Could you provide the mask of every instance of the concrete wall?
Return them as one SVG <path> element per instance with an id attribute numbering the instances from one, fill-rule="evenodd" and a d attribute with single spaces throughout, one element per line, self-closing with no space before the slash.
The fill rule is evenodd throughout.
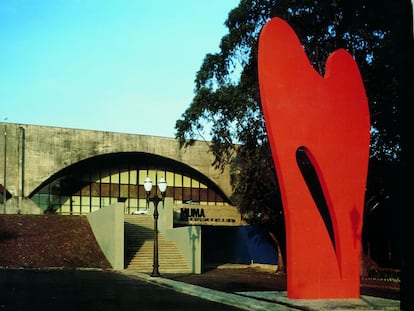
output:
<path id="1" fill-rule="evenodd" d="M 121 202 L 114 205 L 102 208 L 100 210 L 87 214 L 88 219 L 96 239 L 106 257 L 112 266 L 113 269 L 118 270 L 124 269 L 124 206 Z"/>
<path id="2" fill-rule="evenodd" d="M 174 225 L 173 222 L 173 214 L 174 206 L 173 199 L 168 197 L 166 197 L 164 201 L 164 205 L 162 202 L 159 203 L 158 208 L 159 215 L 158 224 L 160 230 L 165 230 L 172 229 Z M 150 203 L 150 212 L 152 215 L 153 211 L 153 203 Z"/>
<path id="3" fill-rule="evenodd" d="M 41 126 L 0 122 L 0 130 L 7 134 L 0 138 L 0 184 L 4 185 L 14 197 L 6 203 L 24 212 L 26 199 L 39 185 L 61 170 L 80 161 L 99 155 L 122 152 L 143 152 L 160 156 L 180 162 L 196 170 L 206 176 L 220 188 L 226 196 L 231 197 L 230 175 L 228 169 L 223 172 L 212 167 L 213 156 L 208 150 L 208 143 L 201 141 L 196 141 L 194 145 L 185 149 L 180 148 L 177 140 L 170 138 L 100 131 Z"/>
<path id="4" fill-rule="evenodd" d="M 190 226 L 174 228 L 173 220 L 174 207 L 172 198 L 166 197 L 164 204 L 164 208 L 162 202 L 159 203 L 158 208 L 159 215 L 158 224 L 159 231 L 162 232 L 164 237 L 169 240 L 174 242 L 188 264 L 191 268 L 193 273 L 201 273 L 201 226 Z M 149 214 L 153 215 L 153 204 L 150 202 Z"/>
<path id="5" fill-rule="evenodd" d="M 185 227 L 182 227 L 166 230 L 164 234 L 166 238 L 174 242 L 179 250 L 183 256 L 187 261 L 188 265 L 191 267 L 192 273 L 200 274 L 202 262 L 201 261 L 201 226 L 189 226 Z"/>
<path id="6" fill-rule="evenodd" d="M 86 214 L 96 239 L 107 259 L 115 270 L 124 270 L 124 208 L 123 203 L 116 203 L 116 204 L 106 207 L 92 213 Z M 158 206 L 159 214 L 158 227 L 166 239 L 174 242 L 191 268 L 193 273 L 201 273 L 201 226 L 192 226 L 173 228 L 173 203 L 171 198 L 166 198 L 163 209 L 161 201 Z M 150 203 L 149 215 L 153 213 L 153 204 Z"/>

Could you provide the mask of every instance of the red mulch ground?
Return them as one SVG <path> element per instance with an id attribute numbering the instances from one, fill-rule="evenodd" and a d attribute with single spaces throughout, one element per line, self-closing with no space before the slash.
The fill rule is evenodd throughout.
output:
<path id="1" fill-rule="evenodd" d="M 227 292 L 248 291 L 287 291 L 286 274 L 252 268 L 224 268 L 212 269 L 201 274 L 175 275 L 167 275 L 166 277 L 174 280 Z M 365 295 L 378 297 L 396 300 L 400 300 L 400 283 L 396 282 L 377 280 L 361 280 L 361 295 Z"/>
<path id="2" fill-rule="evenodd" d="M 37 215 L 0 215 L 0 267 L 17 268 L 40 268 L 49 267 L 72 268 L 96 268 L 109 269 L 112 267 L 102 252 L 94 236 L 86 216 Z"/>

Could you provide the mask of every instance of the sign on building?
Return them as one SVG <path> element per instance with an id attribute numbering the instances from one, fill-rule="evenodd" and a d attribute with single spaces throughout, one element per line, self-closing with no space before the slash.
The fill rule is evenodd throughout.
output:
<path id="1" fill-rule="evenodd" d="M 194 203 L 192 204 L 182 204 L 174 206 L 174 225 L 201 225 L 224 226 L 235 226 L 246 225 L 246 222 L 242 220 L 241 215 L 236 207 L 232 206 L 217 206 L 199 205 Z"/>

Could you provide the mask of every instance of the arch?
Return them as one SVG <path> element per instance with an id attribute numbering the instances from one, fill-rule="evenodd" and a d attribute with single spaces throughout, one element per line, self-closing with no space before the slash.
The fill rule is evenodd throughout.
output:
<path id="1" fill-rule="evenodd" d="M 116 200 L 120 202 L 125 202 L 127 213 L 135 212 L 142 208 L 145 200 L 145 193 L 143 189 L 143 174 L 154 174 L 165 175 L 169 184 L 167 191 L 167 196 L 173 197 L 174 201 L 181 203 L 192 200 L 192 196 L 196 197 L 195 201 L 207 198 L 208 203 L 231 204 L 230 200 L 218 185 L 202 173 L 183 163 L 167 157 L 145 152 L 113 152 L 87 158 L 72 164 L 55 173 L 34 189 L 28 196 L 44 210 L 51 212 L 60 212 L 72 214 L 87 213 L 112 203 Z M 63 205 L 67 204 L 67 200 L 70 200 L 68 208 L 63 209 Z M 184 184 L 184 179 L 190 182 L 190 187 Z M 183 179 L 182 183 L 176 181 L 181 175 Z M 196 188 L 193 184 L 198 185 L 199 189 Z"/>

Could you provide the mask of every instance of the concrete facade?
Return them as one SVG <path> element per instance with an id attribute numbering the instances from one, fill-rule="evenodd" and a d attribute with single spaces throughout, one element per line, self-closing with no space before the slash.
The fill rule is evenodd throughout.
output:
<path id="1" fill-rule="evenodd" d="M 185 149 L 180 148 L 177 140 L 171 138 L 110 132 L 43 126 L 9 123 L 0 123 L 0 130 L 4 133 L 0 141 L 0 184 L 6 188 L 8 199 L 6 203 L 6 208 L 8 212 L 34 213 L 39 212 L 36 206 L 29 198 L 33 191 L 54 175 L 67 167 L 87 159 L 107 154 L 138 152 L 173 160 L 190 167 L 205 176 L 215 184 L 227 197 L 231 197 L 230 175 L 228 169 L 223 172 L 212 167 L 213 156 L 208 150 L 208 143 L 204 141 L 196 141 L 195 144 Z M 6 193 L 2 189 L 2 194 Z"/>
<path id="2" fill-rule="evenodd" d="M 124 217 L 123 204 L 117 203 L 113 206 L 108 206 L 92 213 L 88 213 L 87 217 L 96 239 L 108 261 L 109 261 L 114 270 L 120 270 L 124 269 Z"/>

